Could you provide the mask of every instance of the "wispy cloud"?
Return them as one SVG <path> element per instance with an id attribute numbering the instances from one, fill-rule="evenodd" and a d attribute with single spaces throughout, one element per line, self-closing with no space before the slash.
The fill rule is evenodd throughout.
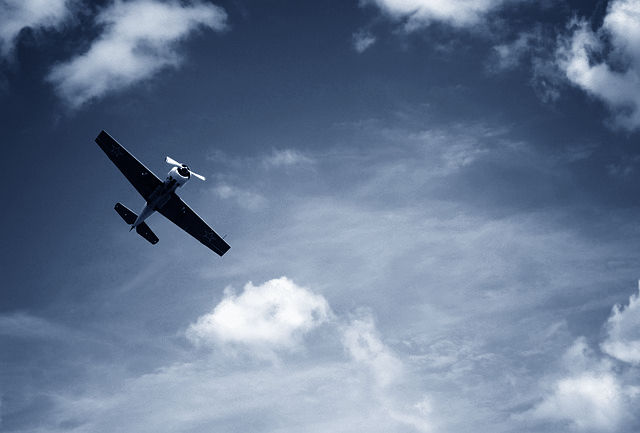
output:
<path id="1" fill-rule="evenodd" d="M 274 151 L 263 159 L 263 163 L 268 167 L 280 167 L 300 165 L 309 164 L 313 163 L 313 159 L 299 151 L 294 149 L 280 149 Z"/>
<path id="2" fill-rule="evenodd" d="M 182 3 L 175 1 L 162 2 L 157 0 L 136 0 L 125 2 L 116 0 L 113 4 L 101 11 L 96 19 L 96 24 L 103 28 L 101 35 L 92 43 L 88 51 L 52 68 L 47 78 L 55 87 L 57 92 L 71 107 L 76 108 L 89 101 L 103 96 L 109 92 L 121 89 L 152 76 L 162 69 L 179 65 L 182 57 L 177 49 L 178 43 L 198 29 L 207 28 L 220 31 L 225 28 L 226 14 L 222 9 L 211 4 L 198 2 Z"/>
<path id="3" fill-rule="evenodd" d="M 353 43 L 353 47 L 358 53 L 362 53 L 368 49 L 375 44 L 376 40 L 375 36 L 369 32 L 365 31 L 359 31 L 354 33 L 352 43 Z"/>
<path id="4" fill-rule="evenodd" d="M 382 387 L 385 387 L 398 379 L 402 372 L 402 364 L 383 342 L 379 338 L 373 319 L 369 314 L 353 320 L 343 329 L 343 342 L 344 346 L 353 359 L 366 365 L 371 371 L 377 384 Z"/>
<path id="5" fill-rule="evenodd" d="M 563 40 L 558 50 L 557 61 L 570 83 L 582 89 L 590 95 L 602 101 L 612 112 L 615 125 L 630 130 L 634 130 L 640 127 L 640 52 L 636 49 L 640 44 L 640 34 L 637 30 L 640 26 L 640 4 L 634 0 L 615 0 L 610 3 L 601 28 L 594 32 L 586 20 L 576 20 L 571 24 L 571 35 Z"/>
<path id="6" fill-rule="evenodd" d="M 235 201 L 240 206 L 249 210 L 256 210 L 261 208 L 265 205 L 267 201 L 264 196 L 258 193 L 240 188 L 241 187 L 234 186 L 227 183 L 221 183 L 214 187 L 213 192 L 219 197 L 223 199 L 229 199 Z"/>
<path id="7" fill-rule="evenodd" d="M 62 326 L 48 321 L 42 318 L 21 312 L 13 313 L 0 315 L 0 335 L 21 338 L 36 338 L 55 339 L 68 337 L 73 331 Z"/>
<path id="8" fill-rule="evenodd" d="M 10 55 L 15 46 L 16 40 L 22 29 L 31 28 L 36 30 L 42 28 L 55 28 L 62 25 L 69 15 L 69 9 L 67 0 L 2 0 L 0 3 L 0 55 L 5 56 Z"/>
<path id="9" fill-rule="evenodd" d="M 557 67 L 555 52 L 557 44 L 557 37 L 554 29 L 549 26 L 538 25 L 532 29 L 520 32 L 512 41 L 499 43 L 493 47 L 493 55 L 488 59 L 487 68 L 492 73 L 502 73 L 522 67 L 528 67 L 531 72 L 530 85 L 543 102 L 552 102 L 560 98 L 560 90 L 565 82 L 564 73 Z"/>

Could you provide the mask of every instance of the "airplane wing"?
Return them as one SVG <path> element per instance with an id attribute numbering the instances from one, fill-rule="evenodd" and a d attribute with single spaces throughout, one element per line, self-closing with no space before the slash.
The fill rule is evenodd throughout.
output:
<path id="1" fill-rule="evenodd" d="M 160 213 L 220 256 L 224 255 L 231 247 L 217 234 L 181 199 L 173 192 L 171 197 L 167 203 L 157 211 Z"/>
<path id="2" fill-rule="evenodd" d="M 127 150 L 108 134 L 102 130 L 95 140 L 105 153 L 131 183 L 146 200 L 151 194 L 162 182 L 159 178 L 132 155 Z"/>

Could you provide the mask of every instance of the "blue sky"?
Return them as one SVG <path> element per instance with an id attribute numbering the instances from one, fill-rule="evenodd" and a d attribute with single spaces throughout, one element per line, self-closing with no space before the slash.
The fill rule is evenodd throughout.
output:
<path id="1" fill-rule="evenodd" d="M 636 432 L 640 426 L 640 325 L 638 224 L 640 97 L 640 1 L 422 0 L 360 0 L 316 2 L 166 1 L 1 0 L 0 9 L 0 131 L 5 157 L 0 338 L 0 430 L 4 432 L 239 432 Z M 104 128 L 161 177 L 168 171 L 165 155 L 184 161 L 208 180 L 189 182 L 179 194 L 233 246 L 221 259 L 157 214 L 147 221 L 161 241 L 154 247 L 130 231 L 112 208 L 119 201 L 137 211 L 144 202 L 92 140 Z"/>

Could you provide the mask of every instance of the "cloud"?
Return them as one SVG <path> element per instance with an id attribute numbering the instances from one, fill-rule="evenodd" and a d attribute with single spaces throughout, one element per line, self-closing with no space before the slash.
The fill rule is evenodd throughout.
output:
<path id="1" fill-rule="evenodd" d="M 640 364 L 640 294 L 636 293 L 630 297 L 628 305 L 625 307 L 618 305 L 614 305 L 611 315 L 606 323 L 607 337 L 601 346 L 602 350 L 611 356 L 623 362 L 635 364 Z"/>
<path id="2" fill-rule="evenodd" d="M 22 29 L 29 28 L 37 29 L 40 28 L 57 28 L 66 20 L 69 15 L 68 5 L 66 0 L 0 0 L 0 53 L 3 56 L 9 56 L 15 47 L 16 40 Z"/>
<path id="3" fill-rule="evenodd" d="M 557 422 L 569 422 L 574 429 L 581 431 L 614 431 L 629 421 L 631 412 L 631 400 L 636 394 L 634 387 L 625 385 L 610 363 L 605 360 L 599 359 L 589 347 L 585 340 L 582 336 L 576 340 L 563 357 L 563 367 L 565 374 L 553 381 L 550 392 L 530 411 L 526 415 L 533 419 Z"/>
<path id="4" fill-rule="evenodd" d="M 280 150 L 274 150 L 271 155 L 267 156 L 263 161 L 267 167 L 279 167 L 299 165 L 312 163 L 313 159 L 294 149 L 282 149 Z"/>
<path id="5" fill-rule="evenodd" d="M 6 336 L 22 338 L 28 338 L 61 339 L 67 337 L 74 332 L 60 325 L 56 324 L 42 318 L 21 312 L 0 314 L 0 336 Z"/>
<path id="6" fill-rule="evenodd" d="M 610 373 L 595 374 L 591 373 L 585 373 L 578 376 L 563 378 L 556 383 L 553 392 L 531 413 L 535 417 L 559 421 L 568 420 L 577 430 L 595 430 L 612 431 L 618 426 L 623 410 L 623 399 L 621 386 L 616 377 Z"/>
<path id="7" fill-rule="evenodd" d="M 227 344 L 238 345 L 262 352 L 270 352 L 277 349 L 296 349 L 302 336 L 328 320 L 332 314 L 327 302 L 323 297 L 312 292 L 307 288 L 298 286 L 286 276 L 266 282 L 256 287 L 250 282 L 246 284 L 242 293 L 237 296 L 227 289 L 224 299 L 209 313 L 199 318 L 187 331 L 187 337 L 196 344 Z"/>
<path id="8" fill-rule="evenodd" d="M 240 187 L 233 186 L 226 183 L 220 183 L 212 190 L 216 195 L 222 199 L 232 199 L 240 206 L 249 210 L 256 210 L 262 207 L 266 204 L 266 199 L 261 195 L 257 193 L 239 188 Z"/>
<path id="9" fill-rule="evenodd" d="M 554 30 L 548 26 L 538 25 L 531 30 L 520 32 L 513 41 L 499 44 L 493 47 L 494 52 L 486 68 L 491 72 L 497 73 L 512 70 L 524 65 L 528 66 L 531 71 L 530 85 L 543 102 L 552 102 L 559 98 L 561 85 L 566 81 L 562 72 L 557 66 L 555 53 L 557 44 L 557 38 Z"/>
<path id="10" fill-rule="evenodd" d="M 371 33 L 364 31 L 359 31 L 353 34 L 353 47 L 358 53 L 362 53 L 372 46 L 376 42 L 376 38 Z"/>
<path id="11" fill-rule="evenodd" d="M 429 25 L 434 22 L 443 22 L 456 27 L 468 27 L 478 24 L 486 14 L 498 8 L 510 0 L 451 0 L 447 1 L 437 0 L 363 0 L 363 4 L 373 4 L 377 6 L 385 13 L 393 19 L 405 22 L 405 29 L 409 31 Z"/>
<path id="12" fill-rule="evenodd" d="M 378 385 L 384 387 L 390 384 L 398 379 L 402 372 L 402 364 L 380 339 L 371 316 L 366 316 L 352 321 L 343 330 L 343 345 L 353 359 L 367 366 L 371 371 Z"/>
<path id="13" fill-rule="evenodd" d="M 189 362 L 176 362 L 129 378 L 118 378 L 113 369 L 98 365 L 88 366 L 104 373 L 90 375 L 98 382 L 84 381 L 80 391 L 67 387 L 48 394 L 52 410 L 42 415 L 29 431 L 38 432 L 62 432 L 71 429 L 80 432 L 134 431 L 139 432 L 184 432 L 236 431 L 323 432 L 327 431 L 410 432 L 429 430 L 432 408 L 428 395 L 408 400 L 404 394 L 413 388 L 412 378 L 398 372 L 404 372 L 402 360 L 386 346 L 370 314 L 360 314 L 352 320 L 342 323 L 333 316 L 326 299 L 282 276 L 258 286 L 248 283 L 239 296 L 226 289 L 223 299 L 211 312 L 199 318 L 187 331 L 187 337 L 197 344 L 240 345 L 258 352 L 263 350 L 290 349 L 304 343 L 302 336 L 327 321 L 336 330 L 323 336 L 321 356 L 299 356 L 291 350 L 282 351 L 281 362 L 270 364 L 239 363 L 236 357 L 214 356 L 191 350 L 185 352 Z"/>
<path id="14" fill-rule="evenodd" d="M 71 107 L 76 108 L 89 101 L 103 96 L 109 92 L 124 88 L 152 76 L 162 69 L 179 65 L 182 58 L 177 48 L 177 43 L 183 40 L 196 30 L 202 28 L 208 28 L 219 31 L 225 28 L 226 13 L 220 8 L 210 4 L 196 2 L 182 3 L 175 1 L 161 2 L 157 0 L 137 0 L 126 2 L 117 0 L 101 12 L 96 19 L 96 23 L 103 27 L 103 32 L 91 45 L 88 51 L 52 68 L 47 78 L 55 87 L 57 92 Z"/>
<path id="15" fill-rule="evenodd" d="M 593 32 L 586 20 L 578 20 L 571 23 L 572 34 L 563 39 L 557 51 L 557 63 L 564 73 L 568 81 L 604 103 L 612 113 L 615 125 L 630 130 L 637 129 L 640 125 L 640 48 L 640 2 L 633 0 L 615 0 L 610 3 L 601 28 Z"/>

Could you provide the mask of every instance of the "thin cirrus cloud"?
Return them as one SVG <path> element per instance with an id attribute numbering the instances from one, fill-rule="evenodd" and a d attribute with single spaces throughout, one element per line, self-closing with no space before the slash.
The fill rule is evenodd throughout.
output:
<path id="1" fill-rule="evenodd" d="M 427 26 L 434 22 L 443 22 L 458 28 L 473 26 L 479 23 L 485 15 L 501 6 L 509 0 L 452 0 L 448 1 L 436 0 L 365 0 L 364 4 L 374 4 L 393 19 L 404 21 L 406 30 L 413 30 Z"/>
<path id="2" fill-rule="evenodd" d="M 21 31 L 26 28 L 38 29 L 47 28 L 56 28 L 63 24 L 69 15 L 69 8 L 66 0 L 0 0 L 0 52 L 4 57 L 9 55 L 13 52 L 18 37 Z"/>
<path id="3" fill-rule="evenodd" d="M 117 1 L 100 12 L 96 19 L 96 23 L 104 28 L 103 32 L 91 45 L 88 51 L 53 67 L 46 79 L 54 85 L 59 96 L 73 108 L 77 108 L 89 101 L 103 96 L 109 92 L 124 88 L 152 76 L 162 69 L 179 65 L 182 58 L 176 49 L 178 43 L 199 29 L 206 28 L 220 31 L 225 28 L 226 14 L 222 8 L 210 4 L 198 3 L 161 2 L 156 0 L 137 0 L 127 2 Z"/>
<path id="4" fill-rule="evenodd" d="M 636 0 L 614 0 L 609 6 L 601 28 L 594 32 L 586 20 L 578 20 L 573 23 L 573 31 L 564 41 L 558 49 L 557 62 L 569 82 L 605 104 L 612 113 L 614 124 L 628 130 L 636 130 L 640 125 L 640 48 L 640 3 Z"/>

